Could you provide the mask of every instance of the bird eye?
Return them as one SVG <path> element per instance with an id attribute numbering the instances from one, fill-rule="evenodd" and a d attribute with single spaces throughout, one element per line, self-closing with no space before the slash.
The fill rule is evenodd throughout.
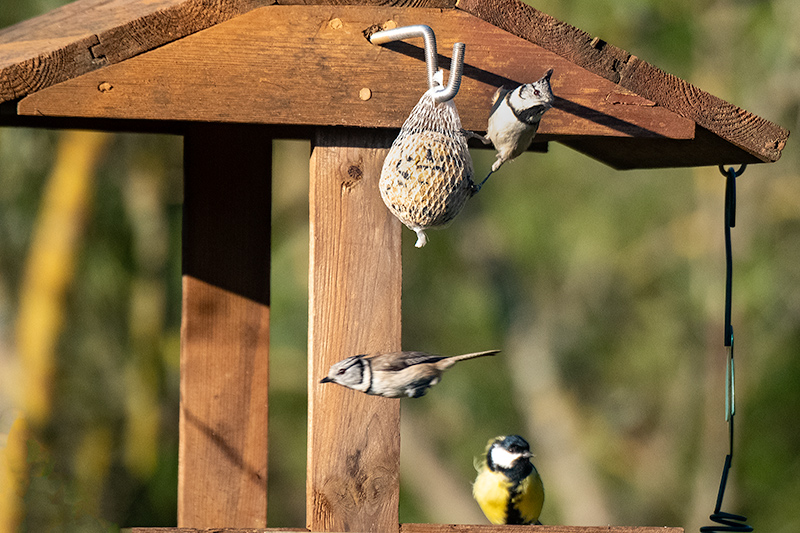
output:
<path id="1" fill-rule="evenodd" d="M 535 88 L 534 93 L 536 96 L 540 96 L 540 92 L 537 88 L 536 90 Z"/>
<path id="2" fill-rule="evenodd" d="M 337 375 L 342 375 L 344 374 L 346 370 L 343 368 L 338 370 Z"/>

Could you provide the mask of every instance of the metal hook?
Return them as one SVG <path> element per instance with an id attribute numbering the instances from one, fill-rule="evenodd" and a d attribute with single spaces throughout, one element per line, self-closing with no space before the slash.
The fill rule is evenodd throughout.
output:
<path id="1" fill-rule="evenodd" d="M 728 176 L 732 172 L 734 178 L 739 177 L 745 170 L 748 164 L 741 164 L 738 170 L 734 170 L 732 166 L 726 170 L 724 165 L 719 165 L 719 169 L 723 176 Z"/>
<path id="2" fill-rule="evenodd" d="M 746 517 L 721 511 L 722 503 L 734 452 L 735 377 L 734 362 L 734 339 L 731 321 L 732 263 L 731 240 L 731 229 L 734 225 L 734 217 L 736 201 L 735 181 L 744 171 L 747 165 L 743 164 L 737 171 L 732 166 L 726 169 L 723 164 L 719 166 L 720 171 L 726 178 L 724 230 L 726 255 L 725 323 L 725 331 L 724 344 L 727 348 L 727 361 L 725 391 L 725 418 L 728 423 L 729 452 L 726 457 L 714 512 L 708 518 L 717 525 L 700 527 L 700 533 L 732 533 L 737 532 L 748 533 L 753 531 L 753 527 L 746 523 Z"/>
<path id="3" fill-rule="evenodd" d="M 377 45 L 421 36 L 424 40 L 424 46 L 429 88 L 434 89 L 438 86 L 434 77 L 438 70 L 436 39 L 433 31 L 428 25 L 412 25 L 376 32 L 370 36 L 370 42 Z M 442 103 L 450 100 L 455 97 L 459 89 L 463 70 L 463 62 L 465 47 L 464 43 L 458 42 L 454 44 L 449 77 L 447 86 L 433 93 L 434 102 Z"/>

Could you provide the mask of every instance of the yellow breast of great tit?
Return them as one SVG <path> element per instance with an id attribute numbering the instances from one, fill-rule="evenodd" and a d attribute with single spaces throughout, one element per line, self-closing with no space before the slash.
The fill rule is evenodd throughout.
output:
<path id="1" fill-rule="evenodd" d="M 502 471 L 492 471 L 484 463 L 473 486 L 473 495 L 484 513 L 492 524 L 531 524 L 537 522 L 542 509 L 544 498 L 544 491 L 542 482 L 535 468 L 532 473 L 515 486 Z"/>

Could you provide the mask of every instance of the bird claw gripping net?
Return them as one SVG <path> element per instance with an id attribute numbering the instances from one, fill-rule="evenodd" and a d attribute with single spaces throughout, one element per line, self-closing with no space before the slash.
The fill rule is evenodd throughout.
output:
<path id="1" fill-rule="evenodd" d="M 425 229 L 443 226 L 455 217 L 474 193 L 473 167 L 466 139 L 456 107 L 452 100 L 437 104 L 432 96 L 441 89 L 442 71 L 437 71 L 436 85 L 424 93 L 404 123 L 383 164 L 379 185 L 382 198 L 389 210 L 404 224 L 417 233 L 416 247 L 423 247 L 427 241 Z"/>

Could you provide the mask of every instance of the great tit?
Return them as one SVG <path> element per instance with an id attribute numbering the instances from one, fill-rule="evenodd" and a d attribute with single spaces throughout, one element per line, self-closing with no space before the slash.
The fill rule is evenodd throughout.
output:
<path id="1" fill-rule="evenodd" d="M 490 440 L 487 446 L 485 455 L 476 466 L 478 474 L 473 486 L 473 496 L 490 522 L 494 524 L 537 524 L 542 509 L 544 498 L 544 488 L 540 477 L 536 469 L 530 461 L 532 455 L 527 441 L 518 435 L 496 437 Z"/>
<path id="2" fill-rule="evenodd" d="M 336 383 L 355 390 L 369 394 L 392 398 L 408 397 L 415 398 L 423 396 L 429 388 L 440 381 L 442 373 L 459 361 L 496 354 L 500 350 L 491 350 L 448 357 L 440 356 L 418 351 L 406 351 L 383 353 L 372 355 L 358 355 L 347 358 L 332 365 L 327 376 L 319 383 Z"/>

